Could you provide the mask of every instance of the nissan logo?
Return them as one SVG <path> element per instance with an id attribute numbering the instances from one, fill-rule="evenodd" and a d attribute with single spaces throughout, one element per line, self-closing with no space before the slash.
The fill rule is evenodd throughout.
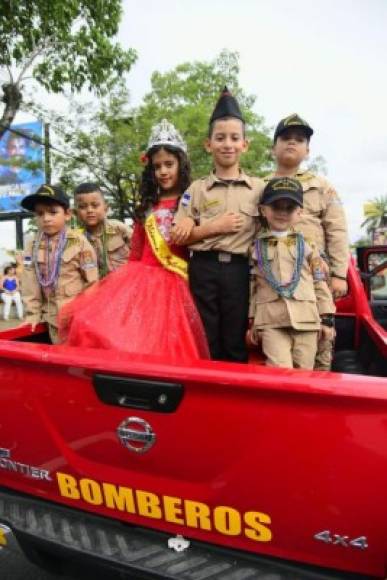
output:
<path id="1" fill-rule="evenodd" d="M 154 444 L 156 440 L 156 436 L 150 424 L 146 421 L 138 417 L 130 417 L 121 422 L 117 429 L 117 435 L 123 446 L 136 453 L 144 453 L 150 449 Z"/>

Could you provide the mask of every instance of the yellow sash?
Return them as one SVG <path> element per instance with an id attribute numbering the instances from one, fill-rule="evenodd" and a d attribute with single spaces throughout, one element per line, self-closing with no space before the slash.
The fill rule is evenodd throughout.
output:
<path id="1" fill-rule="evenodd" d="M 188 280 L 188 269 L 186 261 L 172 253 L 168 245 L 162 236 L 158 229 L 155 217 L 153 213 L 152 213 L 146 218 L 144 226 L 149 241 L 155 255 L 161 264 L 167 269 L 181 276 L 186 280 Z"/>

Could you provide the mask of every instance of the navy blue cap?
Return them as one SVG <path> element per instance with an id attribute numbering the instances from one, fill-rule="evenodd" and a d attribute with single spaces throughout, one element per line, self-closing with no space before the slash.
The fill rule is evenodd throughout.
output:
<path id="1" fill-rule="evenodd" d="M 57 203 L 66 209 L 70 208 L 70 199 L 60 187 L 52 185 L 44 184 L 33 194 L 26 196 L 21 202 L 21 206 L 25 209 L 30 211 L 34 211 L 36 203 L 41 202 L 46 202 L 50 200 Z"/>
<path id="2" fill-rule="evenodd" d="M 306 121 L 296 114 L 292 114 L 285 118 L 280 121 L 277 126 L 275 130 L 273 141 L 275 143 L 279 135 L 283 134 L 286 130 L 294 128 L 299 128 L 303 130 L 305 134 L 308 139 L 312 136 L 314 131 Z"/>
<path id="3" fill-rule="evenodd" d="M 276 201 L 282 199 L 287 199 L 292 201 L 299 206 L 303 208 L 303 189 L 301 184 L 297 179 L 286 177 L 279 177 L 275 178 L 272 178 L 267 184 L 263 191 L 262 197 L 260 201 L 261 205 L 270 205 Z"/>

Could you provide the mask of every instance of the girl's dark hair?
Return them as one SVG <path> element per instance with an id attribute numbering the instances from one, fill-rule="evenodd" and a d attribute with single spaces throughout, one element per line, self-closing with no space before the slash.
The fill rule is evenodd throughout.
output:
<path id="1" fill-rule="evenodd" d="M 15 266 L 13 265 L 9 265 L 4 268 L 4 275 L 7 275 L 8 274 L 10 270 L 15 269 Z"/>
<path id="2" fill-rule="evenodd" d="M 139 203 L 135 210 L 135 219 L 138 221 L 143 221 L 147 210 L 159 201 L 159 188 L 156 179 L 152 159 L 155 154 L 161 150 L 164 150 L 177 158 L 178 162 L 178 182 L 177 186 L 180 193 L 179 198 L 181 194 L 185 192 L 191 182 L 191 170 L 190 163 L 186 154 L 181 150 L 168 145 L 160 145 L 150 149 L 147 153 L 148 162 L 142 174 L 139 193 Z"/>

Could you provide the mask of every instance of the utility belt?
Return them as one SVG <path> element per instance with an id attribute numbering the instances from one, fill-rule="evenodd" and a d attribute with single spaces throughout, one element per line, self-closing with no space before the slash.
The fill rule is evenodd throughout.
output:
<path id="1" fill-rule="evenodd" d="M 197 261 L 197 260 L 210 261 L 224 263 L 248 263 L 248 257 L 241 254 L 237 254 L 229 252 L 211 250 L 205 251 L 196 251 L 190 250 L 190 259 Z"/>

